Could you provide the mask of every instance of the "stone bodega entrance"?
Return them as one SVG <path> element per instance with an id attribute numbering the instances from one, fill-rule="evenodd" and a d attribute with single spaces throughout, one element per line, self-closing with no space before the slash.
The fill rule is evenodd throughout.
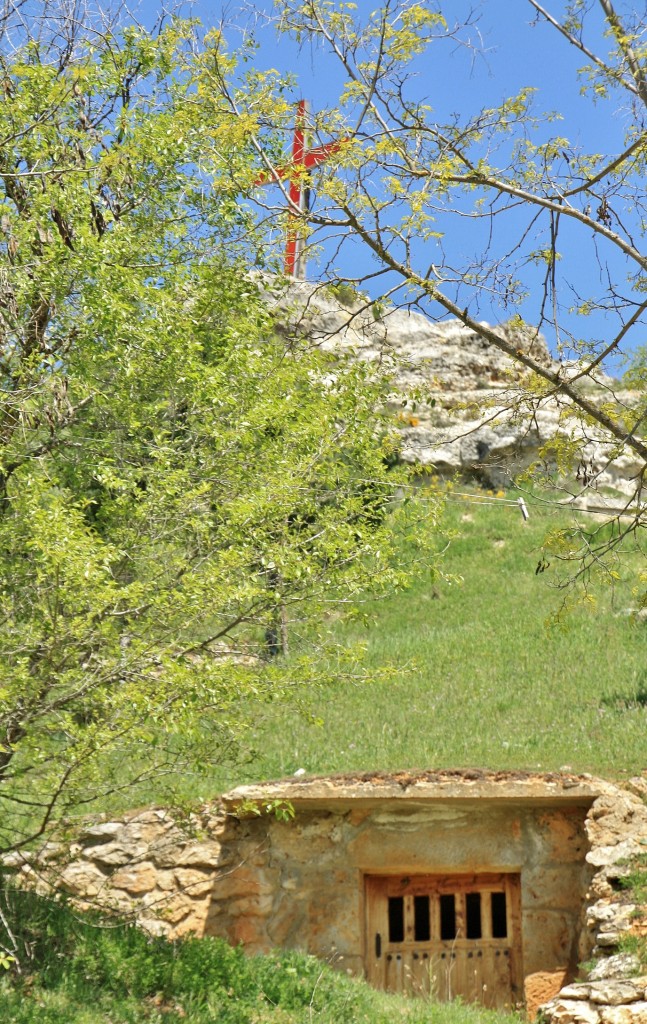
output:
<path id="1" fill-rule="evenodd" d="M 589 849 L 584 824 L 597 792 L 585 777 L 468 771 L 460 772 L 379 773 L 286 781 L 238 789 L 224 799 L 232 820 L 226 852 L 232 866 L 219 891 L 216 886 L 207 931 L 244 944 L 251 953 L 276 947 L 297 948 L 321 957 L 345 971 L 364 976 L 376 987 L 446 1001 L 457 998 L 495 1008 L 535 1007 L 575 977 L 577 966 L 591 951 L 582 940 L 582 906 L 592 872 L 585 858 Z M 290 800 L 295 816 L 290 822 L 237 810 L 252 801 L 261 807 L 277 800 Z"/>
<path id="2" fill-rule="evenodd" d="M 469 1002 L 479 1002 L 491 1008 L 512 1008 L 523 999 L 521 932 L 520 876 L 512 873 L 460 875 L 366 875 L 365 880 L 366 929 L 366 976 L 377 988 L 414 995 L 426 995 L 447 1002 L 457 997 Z"/>

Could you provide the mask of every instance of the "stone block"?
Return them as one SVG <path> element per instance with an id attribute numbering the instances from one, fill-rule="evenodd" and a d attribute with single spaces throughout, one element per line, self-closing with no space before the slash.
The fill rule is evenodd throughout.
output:
<path id="1" fill-rule="evenodd" d="M 302 945 L 307 947 L 310 952 L 326 957 L 333 946 L 340 953 L 345 954 L 361 948 L 362 928 L 359 899 L 357 891 L 338 891 L 333 894 L 324 890 L 306 896 L 304 901 L 307 907 L 308 921 L 307 933 L 303 936 Z"/>
<path id="2" fill-rule="evenodd" d="M 600 951 L 603 953 L 616 947 L 620 941 L 622 936 L 622 932 L 613 931 L 607 931 L 598 933 L 596 947 L 594 947 L 594 952 L 596 956 Z"/>
<path id="3" fill-rule="evenodd" d="M 213 874 L 189 868 L 178 868 L 174 873 L 174 877 L 178 888 L 193 898 L 200 897 L 210 894 L 213 889 L 214 881 Z"/>
<path id="4" fill-rule="evenodd" d="M 204 927 L 206 915 L 206 909 L 201 905 L 197 905 L 194 909 L 192 913 L 174 926 L 171 932 L 172 939 L 177 939 L 189 935 L 194 935 L 199 937 L 204 935 Z"/>
<path id="5" fill-rule="evenodd" d="M 636 796 L 640 798 L 643 802 L 647 804 L 647 778 L 638 776 L 630 778 L 626 783 L 626 788 Z"/>
<path id="6" fill-rule="evenodd" d="M 222 906 L 218 904 L 214 904 L 207 900 L 205 903 L 205 914 L 202 935 L 217 937 L 230 940 L 230 932 L 229 927 L 231 923 Z"/>
<path id="7" fill-rule="evenodd" d="M 262 896 L 256 895 L 230 900 L 227 905 L 226 910 L 230 917 L 235 918 L 242 916 L 268 917 L 271 913 L 273 908 L 274 902 L 273 896 L 269 895 Z"/>
<path id="8" fill-rule="evenodd" d="M 123 868 L 113 874 L 110 878 L 110 884 L 112 888 L 121 889 L 131 894 L 136 895 L 149 892 L 157 886 L 157 872 L 153 864 L 149 862 L 142 862 L 129 868 Z"/>
<path id="9" fill-rule="evenodd" d="M 617 933 L 629 930 L 637 908 L 635 904 L 616 902 L 599 901 L 588 908 L 586 920 L 589 927 L 597 928 L 598 932 L 597 940 L 600 945 L 608 944 L 601 941 L 602 935 L 606 933 Z"/>
<path id="10" fill-rule="evenodd" d="M 174 866 L 190 866 L 195 867 L 200 866 L 213 868 L 221 866 L 227 862 L 223 855 L 222 846 L 217 842 L 205 842 L 187 845 L 183 850 L 177 850 L 173 862 Z"/>
<path id="11" fill-rule="evenodd" d="M 640 961 L 634 954 L 617 954 L 602 958 L 589 973 L 589 981 L 598 981 L 613 978 L 618 978 L 631 977 L 637 975 L 640 968 Z"/>
<path id="12" fill-rule="evenodd" d="M 144 914 L 137 921 L 145 931 L 150 935 L 156 937 L 169 937 L 172 933 L 172 926 L 165 922 L 155 917 L 150 917 Z"/>
<path id="13" fill-rule="evenodd" d="M 13 851 L 2 856 L 1 861 L 2 865 L 9 869 L 23 869 L 34 860 L 34 854 L 27 851 Z"/>
<path id="14" fill-rule="evenodd" d="M 338 856 L 338 851 L 330 840 L 329 827 L 322 832 L 305 835 L 302 829 L 286 830 L 272 837 L 272 854 L 278 859 L 286 859 L 293 863 L 311 863 L 316 860 L 322 863 L 331 858 Z"/>
<path id="15" fill-rule="evenodd" d="M 227 900 L 239 897 L 269 895 L 273 894 L 276 887 L 273 880 L 269 879 L 264 872 L 253 870 L 245 865 L 234 870 L 216 875 L 213 881 L 213 900 Z"/>
<path id="16" fill-rule="evenodd" d="M 579 915 L 584 893 L 581 865 L 568 863 L 563 866 L 547 867 L 542 865 L 522 873 L 522 908 L 527 909 L 537 909 L 541 908 L 566 911 L 576 916 Z"/>
<path id="17" fill-rule="evenodd" d="M 137 842 L 129 843 L 120 839 L 120 841 L 90 847 L 85 852 L 85 856 L 92 861 L 108 865 L 124 865 L 143 858 L 148 852 L 148 844 Z"/>
<path id="18" fill-rule="evenodd" d="M 565 981 L 567 974 L 566 967 L 551 971 L 540 971 L 527 975 L 524 981 L 524 993 L 527 1016 L 529 1020 L 533 1021 L 540 1006 L 557 996 Z"/>
<path id="19" fill-rule="evenodd" d="M 572 918 L 562 913 L 543 910 L 527 911 L 524 915 L 524 940 L 524 964 L 526 973 L 534 973 L 570 963 L 572 958 L 575 936 Z"/>
<path id="20" fill-rule="evenodd" d="M 517 829 L 519 814 L 505 813 L 496 807 L 487 811 L 464 808 L 440 807 L 421 815 L 385 812 L 371 818 L 347 846 L 348 856 L 351 864 L 365 871 L 380 872 L 386 863 L 397 864 L 399 870 L 413 873 L 476 872 L 489 868 L 517 870 L 528 861 L 529 851 L 532 861 L 536 855 L 534 850 L 529 850 L 528 830 L 525 826 L 526 815 L 522 819 L 522 827 Z M 376 821 L 380 827 L 373 827 Z"/>
<path id="21" fill-rule="evenodd" d="M 266 868 L 269 863 L 268 851 L 263 849 L 256 849 L 251 853 L 247 854 L 244 858 L 240 856 L 236 857 L 233 850 L 229 860 L 225 862 L 230 863 L 236 861 L 240 863 L 243 859 L 247 865 L 249 865 L 260 868 Z"/>
<path id="22" fill-rule="evenodd" d="M 587 816 L 586 824 L 587 832 L 592 833 L 599 828 L 602 842 L 604 842 L 604 833 L 620 829 L 633 818 L 640 803 L 633 795 L 616 788 L 612 792 L 604 793 L 597 797 L 593 803 Z"/>
<path id="23" fill-rule="evenodd" d="M 85 862 L 75 862 L 65 867 L 59 877 L 59 883 L 63 889 L 74 895 L 89 897 L 95 897 L 101 892 L 106 890 L 107 884 L 107 876 L 93 864 Z"/>
<path id="24" fill-rule="evenodd" d="M 589 998 L 591 1002 L 599 1004 L 616 1005 L 638 1001 L 643 999 L 647 982 L 647 978 L 637 978 L 635 979 L 608 979 L 590 983 L 589 987 L 590 991 Z"/>
<path id="25" fill-rule="evenodd" d="M 647 1024 L 647 1001 L 642 1001 L 623 1006 L 607 1007 L 601 1008 L 600 1013 L 600 1024 Z"/>
<path id="26" fill-rule="evenodd" d="M 164 892 L 170 891 L 176 889 L 176 883 L 173 870 L 156 869 L 156 882 L 157 888 Z"/>
<path id="27" fill-rule="evenodd" d="M 547 860 L 559 863 L 582 862 L 584 854 L 588 846 L 581 815 L 578 811 L 556 810 L 542 813 L 538 818 L 538 822 L 546 847 L 545 855 Z"/>
<path id="28" fill-rule="evenodd" d="M 587 853 L 586 858 L 587 863 L 595 867 L 603 867 L 625 861 L 629 860 L 639 854 L 644 852 L 644 847 L 634 837 L 617 842 L 612 845 L 596 845 Z"/>
<path id="29" fill-rule="evenodd" d="M 175 894 L 162 900 L 158 901 L 156 908 L 158 917 L 163 920 L 171 924 L 175 925 L 187 917 L 195 912 L 195 906 L 192 900 L 183 894 Z"/>
<path id="30" fill-rule="evenodd" d="M 167 869 L 175 867 L 177 862 L 177 858 L 184 848 L 185 840 L 179 841 L 176 836 L 170 834 L 161 837 L 157 840 L 149 845 L 147 857 L 160 868 Z"/>
<path id="31" fill-rule="evenodd" d="M 50 864 L 65 859 L 70 860 L 70 851 L 68 846 L 64 843 L 51 841 L 53 842 L 46 842 L 36 853 L 36 858 L 39 864 Z"/>
<path id="32" fill-rule="evenodd" d="M 273 945 L 277 947 L 290 948 L 295 948 L 303 944 L 306 934 L 307 913 L 303 903 L 290 899 L 282 900 L 274 910 L 267 924 L 267 933 Z"/>
<path id="33" fill-rule="evenodd" d="M 234 920 L 228 938 L 232 945 L 242 944 L 248 952 L 253 953 L 269 952 L 271 946 L 266 933 L 264 919 L 254 916 L 249 917 L 241 916 Z"/>
<path id="34" fill-rule="evenodd" d="M 543 1013 L 543 1019 L 551 1024 L 601 1024 L 600 1012 L 598 1008 L 587 1002 L 560 998 L 542 1009 Z"/>
<path id="35" fill-rule="evenodd" d="M 124 828 L 124 823 L 113 821 L 91 825 L 82 829 L 79 834 L 79 839 L 83 842 L 95 840 L 99 842 L 104 842 L 108 838 L 113 838 L 121 833 Z"/>

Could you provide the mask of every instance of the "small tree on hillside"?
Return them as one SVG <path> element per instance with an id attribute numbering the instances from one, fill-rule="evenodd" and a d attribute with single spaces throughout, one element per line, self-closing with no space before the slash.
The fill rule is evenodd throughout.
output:
<path id="1" fill-rule="evenodd" d="M 345 365 L 299 339 L 280 340 L 246 270 L 255 249 L 253 226 L 238 202 L 238 182 L 255 176 L 253 136 L 277 103 L 257 76 L 246 83 L 259 97 L 253 118 L 238 120 L 212 91 L 208 69 L 234 70 L 217 36 L 197 42 L 192 24 L 171 21 L 152 32 L 103 22 L 71 4 L 43 5 L 43 16 L 5 20 L 0 61 L 0 420 L 0 849 L 19 848 L 48 832 L 55 817 L 126 787 L 232 759 L 264 702 L 297 697 L 305 684 L 340 668 L 326 668 L 324 611 L 351 603 L 366 587 L 398 587 L 407 577 L 392 561 L 398 517 L 404 525 L 407 510 L 388 515 L 384 498 L 367 502 L 364 477 L 383 483 L 388 497 L 389 432 L 379 441 L 375 418 L 385 384 L 368 367 Z M 304 636 L 321 633 L 315 660 L 297 643 L 288 664 L 267 662 L 266 636 L 282 610 Z"/>

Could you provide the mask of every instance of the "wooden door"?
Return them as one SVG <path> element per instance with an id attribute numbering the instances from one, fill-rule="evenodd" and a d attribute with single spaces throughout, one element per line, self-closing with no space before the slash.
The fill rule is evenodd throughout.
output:
<path id="1" fill-rule="evenodd" d="M 425 994 L 442 1002 L 459 996 L 464 1000 L 498 1008 L 513 1007 L 522 999 L 522 980 L 519 876 L 510 873 L 443 876 L 366 876 L 366 971 L 368 980 L 378 988 L 411 994 Z"/>

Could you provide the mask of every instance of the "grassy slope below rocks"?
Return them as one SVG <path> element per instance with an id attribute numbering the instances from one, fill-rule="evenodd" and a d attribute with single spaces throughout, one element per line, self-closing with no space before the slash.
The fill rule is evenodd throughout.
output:
<path id="1" fill-rule="evenodd" d="M 248 763 L 182 782 L 173 793 L 149 783 L 144 790 L 119 793 L 101 809 L 110 814 L 134 806 L 185 800 L 207 801 L 235 785 L 290 775 L 302 767 L 308 773 L 474 766 L 495 769 L 557 770 L 563 767 L 616 779 L 647 769 L 647 621 L 629 613 L 640 601 L 627 581 L 595 591 L 595 599 L 581 604 L 550 625 L 565 596 L 555 585 L 555 561 L 545 572 L 536 573 L 546 533 L 568 523 L 564 513 L 531 506 L 531 519 L 525 524 L 517 506 L 449 502 L 445 525 L 453 537 L 442 561 L 445 573 L 456 578 L 453 583 L 432 581 L 427 574 L 408 591 L 360 607 L 371 624 L 327 624 L 338 633 L 340 645 L 366 645 L 365 670 L 375 681 L 340 682 L 311 693 L 299 693 L 307 715 L 272 706 L 259 710 L 251 739 L 258 753 Z M 624 546 L 624 565 L 645 568 L 644 557 L 631 537 Z M 302 649 L 298 623 L 290 631 L 291 652 L 298 655 Z M 601 521 L 589 516 L 591 527 Z"/>
<path id="2" fill-rule="evenodd" d="M 462 583 L 449 585 L 422 580 L 409 591 L 367 609 L 375 621 L 369 630 L 358 625 L 340 630 L 341 640 L 362 641 L 368 646 L 367 668 L 377 670 L 392 662 L 400 670 L 378 684 L 337 685 L 312 698 L 312 714 L 323 722 L 319 729 L 288 715 L 259 722 L 256 742 L 263 756 L 249 769 L 249 777 L 277 777 L 304 768 L 308 773 L 377 768 L 468 766 L 554 770 L 565 766 L 613 778 L 647 768 L 647 623 L 627 614 L 637 599 L 626 584 L 602 591 L 595 603 L 583 603 L 553 628 L 546 626 L 563 597 L 552 585 L 554 566 L 536 575 L 545 533 L 561 523 L 558 517 L 534 513 L 525 525 L 517 508 L 452 503 L 447 516 L 457 533 L 444 559 L 445 572 L 462 576 Z M 631 541 L 625 557 L 635 564 L 641 557 Z"/>

